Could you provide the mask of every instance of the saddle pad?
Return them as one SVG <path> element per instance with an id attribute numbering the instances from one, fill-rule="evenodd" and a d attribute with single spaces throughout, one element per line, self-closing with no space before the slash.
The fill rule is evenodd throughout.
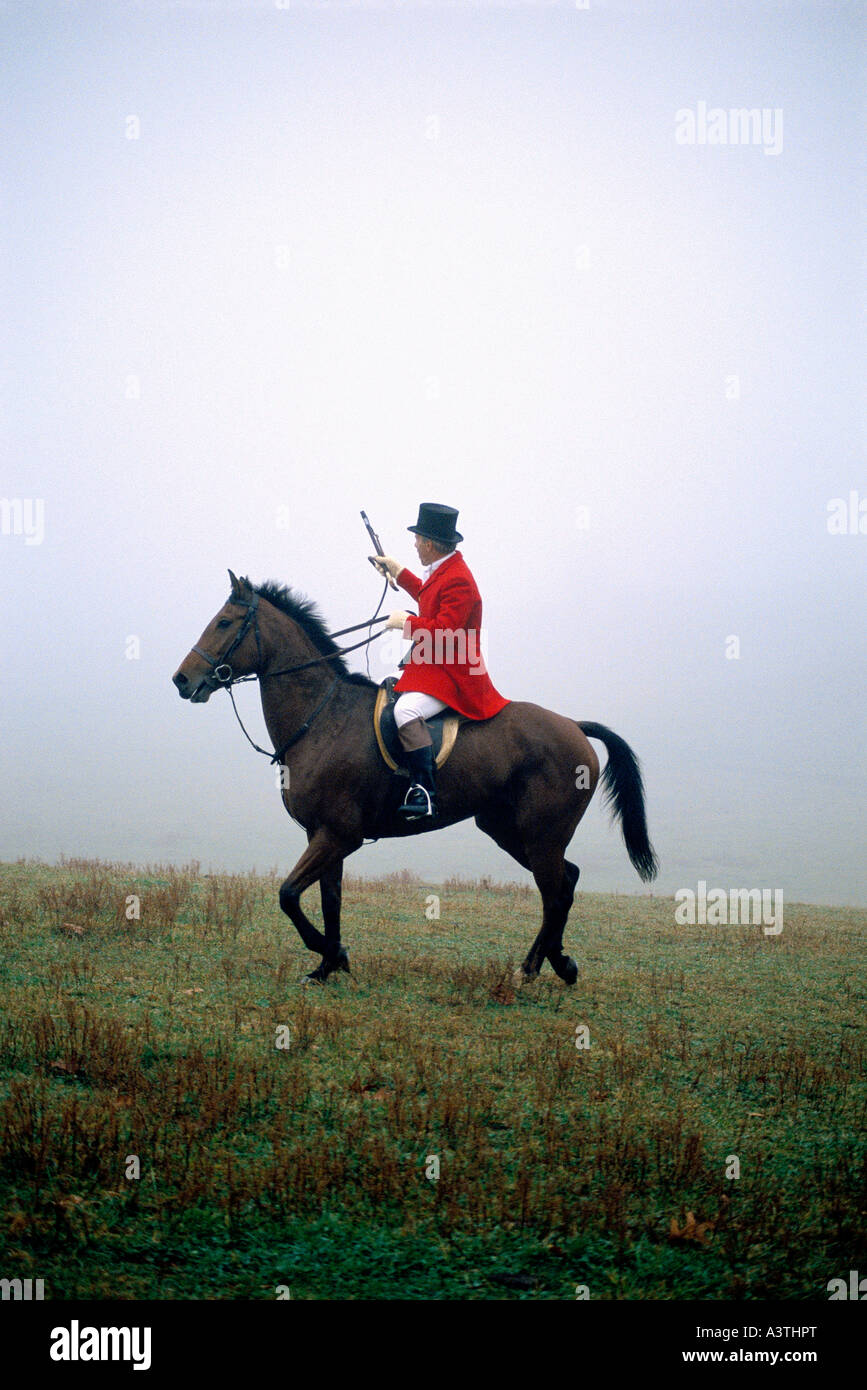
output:
<path id="1" fill-rule="evenodd" d="M 378 689 L 374 711 L 374 730 L 378 746 L 383 759 L 392 771 L 409 776 L 409 772 L 402 764 L 404 751 L 400 742 L 394 716 L 394 699 L 385 683 Z M 436 768 L 442 767 L 453 749 L 459 725 L 463 722 L 463 717 L 447 709 L 426 721 L 431 734 Z"/>

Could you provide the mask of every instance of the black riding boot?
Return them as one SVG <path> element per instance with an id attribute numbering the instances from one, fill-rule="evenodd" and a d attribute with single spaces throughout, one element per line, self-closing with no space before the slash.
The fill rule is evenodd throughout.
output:
<path id="1" fill-rule="evenodd" d="M 403 804 L 398 809 L 398 815 L 407 820 L 436 817 L 435 788 L 435 767 L 432 746 L 428 746 L 411 750 L 404 750 L 404 760 L 411 774 L 412 782 Z"/>

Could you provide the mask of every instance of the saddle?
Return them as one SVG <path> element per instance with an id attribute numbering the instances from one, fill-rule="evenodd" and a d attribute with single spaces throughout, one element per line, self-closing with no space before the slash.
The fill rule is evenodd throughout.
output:
<path id="1" fill-rule="evenodd" d="M 390 676 L 383 681 L 378 690 L 374 710 L 374 731 L 379 750 L 388 767 L 394 772 L 406 776 L 410 776 L 409 770 L 402 765 L 405 750 L 400 743 L 394 712 L 396 697 L 394 691 L 395 677 Z M 447 708 L 426 721 L 432 740 L 435 765 L 438 769 L 445 763 L 454 746 L 460 724 L 466 722 L 464 717 Z"/>

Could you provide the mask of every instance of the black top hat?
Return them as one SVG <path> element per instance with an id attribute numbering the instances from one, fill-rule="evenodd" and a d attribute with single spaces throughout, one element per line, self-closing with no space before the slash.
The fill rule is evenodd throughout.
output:
<path id="1" fill-rule="evenodd" d="M 438 504 L 420 504 L 417 524 L 406 529 L 427 539 L 444 544 L 452 544 L 462 541 L 464 537 L 454 528 L 459 513 L 456 509 Z"/>

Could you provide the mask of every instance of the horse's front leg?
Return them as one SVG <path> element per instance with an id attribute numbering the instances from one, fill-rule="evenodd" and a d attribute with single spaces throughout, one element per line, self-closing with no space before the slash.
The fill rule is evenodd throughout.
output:
<path id="1" fill-rule="evenodd" d="M 343 858 L 323 871 L 320 880 L 320 891 L 326 948 L 322 963 L 304 979 L 311 981 L 324 981 L 332 972 L 341 970 L 351 974 L 348 953 L 340 939 L 340 922 L 342 898 Z"/>
<path id="2" fill-rule="evenodd" d="M 321 828 L 310 836 L 307 848 L 281 887 L 279 896 L 280 906 L 293 923 L 306 946 L 323 957 L 320 965 L 303 980 L 322 982 L 335 970 L 348 970 L 348 956 L 340 941 L 340 918 L 343 858 L 358 846 L 346 844 L 326 828 Z M 301 908 L 300 895 L 319 879 L 325 931 L 324 935 L 315 928 Z"/>

